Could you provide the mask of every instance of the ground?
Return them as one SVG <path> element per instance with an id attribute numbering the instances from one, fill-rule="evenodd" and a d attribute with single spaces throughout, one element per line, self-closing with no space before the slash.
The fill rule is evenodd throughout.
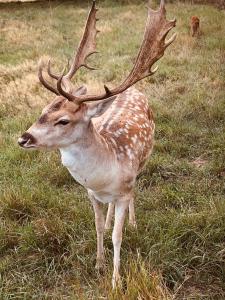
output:
<path id="1" fill-rule="evenodd" d="M 224 79 L 225 65 L 225 12 L 211 6 L 174 3 L 167 5 L 168 16 L 177 18 L 177 40 L 169 48 L 159 63 L 159 69 L 154 76 L 139 83 L 137 87 L 147 95 L 155 116 L 156 136 L 154 151 L 144 171 L 139 176 L 136 187 L 136 210 L 138 229 L 133 231 L 126 223 L 122 248 L 122 262 L 123 290 L 111 291 L 112 247 L 110 232 L 106 234 L 105 243 L 106 247 L 107 269 L 105 275 L 97 274 L 94 268 L 96 243 L 93 212 L 84 189 L 73 180 L 61 163 L 58 152 L 26 152 L 17 147 L 17 139 L 35 120 L 44 105 L 52 100 L 52 95 L 38 83 L 36 71 L 39 57 L 46 61 L 51 56 L 54 60 L 54 69 L 59 72 L 67 62 L 81 34 L 88 7 L 87 3 L 80 4 L 70 1 L 46 2 L 27 4 L 6 4 L 0 6 L 1 19 L 0 52 L 0 252 L 0 299 L 221 299 L 225 298 L 225 204 L 224 200 L 225 152 L 224 124 L 225 116 L 225 83 Z M 81 71 L 75 80 L 78 85 L 85 83 L 91 90 L 98 91 L 104 82 L 113 88 L 129 71 L 141 40 L 146 14 L 145 4 L 122 4 L 106 1 L 100 2 L 98 48 L 102 52 L 89 60 L 100 70 L 90 72 Z M 191 38 L 189 34 L 189 20 L 192 15 L 200 16 L 201 34 L 199 38 Z"/>

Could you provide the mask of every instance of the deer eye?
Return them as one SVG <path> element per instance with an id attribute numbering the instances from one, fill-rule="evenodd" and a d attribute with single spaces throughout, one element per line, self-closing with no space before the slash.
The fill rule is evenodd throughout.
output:
<path id="1" fill-rule="evenodd" d="M 61 120 L 57 122 L 54 124 L 54 126 L 59 125 L 66 125 L 71 122 L 68 120 Z"/>

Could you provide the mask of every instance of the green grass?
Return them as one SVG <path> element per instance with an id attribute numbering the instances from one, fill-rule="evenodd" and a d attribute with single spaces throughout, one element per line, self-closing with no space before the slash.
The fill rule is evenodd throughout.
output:
<path id="1" fill-rule="evenodd" d="M 225 21 L 224 12 L 210 6 L 175 3 L 166 5 L 169 17 L 176 16 L 178 37 L 175 43 L 166 51 L 165 56 L 159 63 L 159 71 L 152 77 L 138 84 L 138 88 L 146 93 L 155 115 L 156 127 L 156 140 L 154 152 L 145 169 L 139 177 L 136 188 L 136 210 L 138 230 L 133 232 L 126 224 L 122 248 L 122 271 L 124 291 L 111 291 L 112 254 L 111 235 L 107 232 L 105 240 L 107 263 L 106 275 L 97 275 L 94 268 L 96 243 L 93 212 L 85 191 L 76 183 L 62 166 L 57 152 L 24 152 L 17 145 L 17 139 L 35 119 L 43 106 L 52 99 L 52 95 L 38 84 L 36 72 L 38 59 L 53 56 L 57 72 L 63 67 L 79 39 L 87 12 L 87 3 L 57 2 L 17 5 L 13 4 L 0 6 L 1 19 L 0 56 L 0 239 L 0 299 L 213 299 L 223 299 L 225 295 L 225 190 L 224 182 L 225 170 L 225 140 L 224 136 L 225 104 L 224 82 L 225 62 Z M 104 82 L 113 87 L 129 70 L 141 39 L 146 13 L 144 4 L 120 4 L 106 1 L 100 4 L 98 28 L 102 31 L 98 38 L 98 48 L 102 52 L 89 60 L 100 69 L 94 72 L 81 71 L 76 79 L 77 84 L 87 83 L 91 90 L 99 90 Z M 189 35 L 189 20 L 191 15 L 198 15 L 201 20 L 202 33 L 199 39 L 192 39 Z"/>

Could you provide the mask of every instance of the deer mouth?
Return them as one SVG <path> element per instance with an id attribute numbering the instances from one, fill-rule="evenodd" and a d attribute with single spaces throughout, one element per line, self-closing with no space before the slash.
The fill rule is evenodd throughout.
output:
<path id="1" fill-rule="evenodd" d="M 36 141 L 34 137 L 30 134 L 26 132 L 27 133 L 25 133 L 18 139 L 18 143 L 22 148 L 26 149 L 37 148 Z"/>
<path id="2" fill-rule="evenodd" d="M 23 139 L 24 138 L 19 138 L 18 141 L 18 143 L 20 146 L 21 147 L 25 149 L 36 148 L 38 147 L 34 144 L 32 144 L 32 141 L 30 139 L 25 142 Z"/>

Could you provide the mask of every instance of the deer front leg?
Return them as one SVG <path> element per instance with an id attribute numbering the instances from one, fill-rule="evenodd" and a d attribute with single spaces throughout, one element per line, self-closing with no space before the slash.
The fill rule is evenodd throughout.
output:
<path id="1" fill-rule="evenodd" d="M 114 258 L 113 260 L 114 268 L 113 272 L 112 285 L 114 289 L 120 282 L 119 267 L 120 269 L 120 252 L 122 240 L 122 233 L 124 222 L 126 211 L 129 205 L 129 200 L 121 199 L 122 200 L 118 200 L 115 204 L 115 220 L 112 237 L 113 244 L 114 250 Z"/>
<path id="2" fill-rule="evenodd" d="M 95 214 L 95 222 L 97 237 L 97 255 L 96 264 L 95 268 L 99 270 L 100 269 L 103 267 L 104 267 L 105 260 L 104 255 L 104 247 L 103 243 L 104 235 L 104 228 L 105 222 L 104 217 L 103 204 L 97 200 L 91 195 L 89 194 L 91 201 L 92 202 Z"/>
<path id="3" fill-rule="evenodd" d="M 106 219 L 105 225 L 105 229 L 108 230 L 111 228 L 112 217 L 113 217 L 115 207 L 115 203 L 109 203 L 108 208 Z"/>

